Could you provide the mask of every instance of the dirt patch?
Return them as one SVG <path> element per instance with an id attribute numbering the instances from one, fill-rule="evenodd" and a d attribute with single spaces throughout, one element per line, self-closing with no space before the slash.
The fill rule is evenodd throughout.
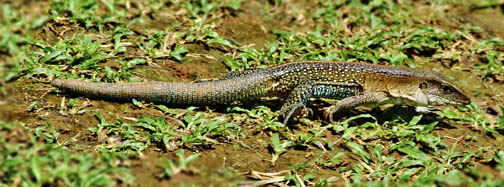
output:
<path id="1" fill-rule="evenodd" d="M 490 39 L 496 37 L 504 38 L 504 11 L 503 6 L 497 6 L 494 8 L 490 7 L 484 7 L 473 9 L 471 9 L 466 12 L 462 12 L 460 15 L 463 20 L 480 27 L 486 32 L 482 32 L 483 37 Z"/>
<path id="2" fill-rule="evenodd" d="M 272 131 L 257 124 L 251 119 L 243 121 L 237 120 L 242 115 L 248 117 L 245 113 L 236 114 L 217 107 L 210 106 L 209 108 L 201 107 L 195 112 L 211 113 L 212 117 L 223 116 L 239 122 L 243 131 L 240 139 L 219 140 L 219 143 L 206 146 L 184 147 L 186 154 L 200 154 L 199 159 L 193 162 L 192 166 L 170 178 L 161 178 L 157 176 L 164 171 L 159 166 L 166 159 L 174 160 L 178 159 L 173 151 L 166 151 L 155 146 L 149 147 L 127 163 L 136 179 L 135 184 L 142 186 L 163 186 L 187 184 L 208 185 L 232 185 L 248 179 L 243 175 L 251 170 L 268 173 L 307 167 L 296 171 L 302 176 L 311 172 L 316 177 L 310 181 L 316 181 L 321 178 L 338 177 L 338 185 L 349 181 L 349 173 L 353 172 L 351 166 L 361 164 L 361 157 L 351 153 L 342 137 L 344 132 L 327 131 L 319 136 L 327 141 L 321 143 L 327 149 L 327 142 L 335 143 L 332 150 L 322 150 L 313 144 L 306 146 L 294 146 L 283 153 L 275 163 L 270 162 L 273 151 L 270 138 L 272 133 L 282 134 L 286 131 Z M 120 121 L 126 123 L 135 123 L 142 115 L 167 118 L 177 116 L 180 121 L 185 117 L 176 114 L 166 114 L 147 103 L 143 108 L 128 102 L 124 103 L 88 99 L 84 97 L 58 92 L 48 84 L 46 76 L 35 76 L 5 84 L 7 96 L 0 106 L 0 119 L 7 121 L 23 121 L 31 130 L 50 124 L 60 135 L 58 140 L 70 149 L 86 152 L 96 152 L 100 146 L 108 144 L 107 139 L 91 132 L 89 128 L 96 128 L 100 122 L 95 114 L 101 114 L 107 122 Z M 251 1 L 244 1 L 239 11 L 222 13 L 222 18 L 218 19 L 212 26 L 218 34 L 240 46 L 249 46 L 259 50 L 269 51 L 264 46 L 277 38 L 270 30 L 277 29 L 289 31 L 295 30 L 300 33 L 313 32 L 316 23 L 310 17 L 315 10 L 306 7 L 322 8 L 327 6 L 320 3 L 300 1 L 287 1 L 278 5 L 273 2 Z M 219 77 L 230 71 L 224 62 L 224 56 L 234 56 L 234 51 L 217 45 L 210 45 L 200 42 L 188 42 L 179 45 L 188 48 L 189 54 L 183 54 L 183 62 L 170 58 L 159 58 L 135 67 L 143 72 L 133 74 L 144 80 L 175 82 L 188 82 Z M 480 61 L 467 54 L 462 54 L 463 60 L 454 64 L 435 61 L 429 56 L 414 57 L 419 66 L 428 67 L 446 75 L 468 92 L 474 102 L 486 112 L 482 114 L 482 118 L 489 119 L 489 125 L 495 125 L 497 118 L 501 113 L 503 84 L 482 80 L 483 71 L 474 69 L 474 64 Z M 468 121 L 442 121 L 430 135 L 443 138 L 447 148 L 457 143 L 456 151 L 477 151 L 485 147 L 496 147 L 496 150 L 502 150 L 502 135 L 493 136 Z M 136 21 L 129 25 L 135 34 L 125 37 L 125 41 L 133 43 L 149 35 L 151 30 L 167 30 L 172 24 L 183 23 L 176 29 L 187 29 L 187 10 L 183 10 L 169 3 L 156 10 L 147 8 L 140 10 L 143 2 L 134 2 L 130 10 L 125 11 L 127 19 L 145 18 L 143 25 Z M 470 24 L 480 26 L 484 31 L 480 37 L 488 39 L 497 36 L 504 37 L 504 17 L 501 7 L 468 10 L 466 3 L 454 8 L 456 12 L 447 20 L 437 18 L 428 23 L 421 23 L 455 32 L 461 24 Z M 112 33 L 113 23 L 100 34 L 94 27 L 90 32 L 78 24 L 72 24 L 65 22 L 55 22 L 34 32 L 35 39 L 50 45 L 63 39 L 82 34 L 90 36 L 96 41 Z M 365 110 L 361 113 L 369 113 L 377 117 L 380 124 L 390 121 L 411 121 L 414 116 L 421 115 L 410 108 L 398 107 L 388 110 Z M 319 123 L 300 124 L 284 127 L 293 133 L 309 133 L 321 127 L 313 125 Z M 375 144 L 383 145 L 387 149 L 398 140 L 379 140 L 373 139 L 367 142 L 359 142 L 364 151 L 371 152 L 371 146 Z M 482 164 L 476 168 L 498 177 L 498 171 L 489 162 L 482 163 L 473 159 L 472 163 Z M 124 55 L 130 59 L 145 55 L 136 45 L 130 45 Z M 317 164 L 318 159 L 328 161 L 338 152 L 346 153 L 337 164 Z M 428 3 L 418 2 L 417 12 L 421 15 L 435 16 L 426 11 L 433 10 Z M 27 141 L 24 135 L 19 140 L 15 131 L 10 134 L 0 134 L 10 138 L 9 143 Z M 117 69 L 121 66 L 115 59 L 99 61 L 99 65 L 106 65 Z M 401 157 L 406 153 L 385 150 L 386 156 Z M 421 124 L 428 124 L 437 120 L 439 116 L 426 116 L 427 120 Z M 281 135 L 283 141 L 297 142 L 297 134 L 288 139 Z M 36 9 L 35 14 L 43 13 L 46 9 Z M 357 141 L 359 136 L 354 134 L 350 141 Z M 370 174 L 363 177 L 365 181 L 373 178 Z M 167 106 L 182 110 L 185 106 Z M 120 137 L 123 131 L 109 136 Z M 316 116 L 304 120 L 320 120 Z M 282 53 L 272 53 L 271 56 L 276 57 Z M 449 107 L 450 110 L 459 112 L 455 107 Z M 363 124 L 368 121 L 364 120 L 354 124 Z M 253 110 L 253 106 L 244 106 L 249 110 Z M 36 5 L 49 6 L 48 2 Z M 71 106 L 67 103 L 77 98 Z M 346 168 L 343 173 L 337 168 Z M 484 154 L 491 158 L 493 153 Z M 255 119 L 264 121 L 261 116 Z M 78 113 L 79 109 L 86 112 Z M 325 126 L 328 122 L 321 122 Z M 12 7 L 25 5 L 18 4 Z M 342 47 L 341 50 L 350 50 Z"/>

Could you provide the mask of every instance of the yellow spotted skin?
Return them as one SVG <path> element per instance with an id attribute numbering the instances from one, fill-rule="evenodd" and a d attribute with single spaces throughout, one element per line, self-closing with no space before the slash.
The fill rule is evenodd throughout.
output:
<path id="1" fill-rule="evenodd" d="M 335 108 L 339 109 L 352 107 L 364 103 L 374 103 L 379 102 L 395 94 L 394 90 L 405 88 L 412 89 L 418 88 L 419 81 L 428 80 L 435 80 L 444 84 L 446 80 L 439 74 L 431 70 L 421 69 L 400 68 L 361 63 L 351 63 L 324 61 L 304 61 L 284 64 L 267 69 L 251 69 L 233 72 L 217 80 L 192 83 L 149 82 L 133 83 L 91 83 L 78 80 L 63 79 L 53 80 L 52 85 L 69 92 L 97 98 L 128 101 L 132 99 L 143 100 L 149 102 L 169 104 L 192 104 L 203 105 L 226 104 L 236 101 L 249 102 L 260 97 L 271 96 L 286 96 L 285 102 L 280 111 L 284 118 L 285 124 L 296 109 L 306 104 L 310 98 L 321 98 L 342 99 L 341 105 Z M 465 101 L 465 95 L 460 98 L 452 98 Z"/>

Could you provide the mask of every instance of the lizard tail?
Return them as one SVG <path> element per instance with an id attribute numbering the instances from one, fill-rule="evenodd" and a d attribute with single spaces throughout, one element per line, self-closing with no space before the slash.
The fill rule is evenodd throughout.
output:
<path id="1" fill-rule="evenodd" d="M 168 104 L 223 104 L 251 97 L 255 97 L 263 93 L 256 88 L 249 85 L 251 81 L 245 80 L 235 81 L 237 80 L 228 80 L 212 81 L 196 83 L 184 83 L 158 82 L 154 81 L 134 83 L 93 83 L 80 80 L 66 79 L 58 79 L 51 82 L 53 86 L 68 92 L 89 97 L 111 100 L 130 101 L 133 99 L 149 102 Z M 262 85 L 260 82 L 257 86 Z"/>
<path id="2" fill-rule="evenodd" d="M 216 91 L 209 89 L 211 83 L 180 83 L 158 82 L 154 81 L 134 83 L 93 83 L 80 80 L 66 79 L 58 79 L 51 82 L 53 86 L 68 92 L 88 97 L 104 99 L 108 100 L 129 101 L 133 99 L 149 102 L 169 104 L 191 104 L 212 103 L 212 98 L 216 97 L 212 94 Z"/>

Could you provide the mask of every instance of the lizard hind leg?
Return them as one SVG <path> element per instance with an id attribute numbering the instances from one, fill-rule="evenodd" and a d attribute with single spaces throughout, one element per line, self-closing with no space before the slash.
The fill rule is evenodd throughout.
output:
<path id="1" fill-rule="evenodd" d="M 279 112 L 281 116 L 282 116 L 284 120 L 283 123 L 286 124 L 289 120 L 292 115 L 296 112 L 299 107 L 303 107 L 304 111 L 308 113 L 313 113 L 311 109 L 307 108 L 306 105 L 312 95 L 315 84 L 313 81 L 308 81 L 305 83 L 301 84 L 292 90 L 292 91 L 286 99 Z"/>

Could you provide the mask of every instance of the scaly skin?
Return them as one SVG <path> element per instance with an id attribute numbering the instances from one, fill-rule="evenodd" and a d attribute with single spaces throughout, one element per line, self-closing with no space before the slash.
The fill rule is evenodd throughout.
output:
<path id="1" fill-rule="evenodd" d="M 224 104 L 239 101 L 247 102 L 257 98 L 268 96 L 286 96 L 285 102 L 280 111 L 286 123 L 297 108 L 304 107 L 310 98 L 328 98 L 341 100 L 338 104 L 326 109 L 326 116 L 332 120 L 333 113 L 360 105 L 377 105 L 386 103 L 420 105 L 468 104 L 470 100 L 464 94 L 437 72 L 425 69 L 400 68 L 361 63 L 352 63 L 316 61 L 286 63 L 269 69 L 257 69 L 231 73 L 217 80 L 191 83 L 146 82 L 136 83 L 90 83 L 78 80 L 54 80 L 51 85 L 67 91 L 91 97 L 115 100 L 129 100 L 134 99 L 157 103 L 174 104 L 199 104 L 203 105 Z"/>

